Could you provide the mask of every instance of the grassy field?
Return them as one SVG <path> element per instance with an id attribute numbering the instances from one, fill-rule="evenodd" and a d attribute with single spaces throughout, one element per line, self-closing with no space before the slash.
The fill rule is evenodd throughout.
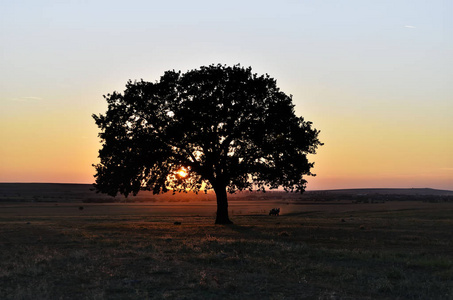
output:
<path id="1" fill-rule="evenodd" d="M 214 203 L 199 203 L 162 205 L 104 204 L 0 203 L 0 299 L 453 299 L 453 203 L 394 202 L 377 204 L 325 203 L 321 204 L 289 205 L 282 202 L 248 203 L 244 202 L 230 204 L 234 226 L 213 226 L 215 207 Z M 270 217 L 266 212 L 273 206 L 282 208 L 282 216 Z"/>

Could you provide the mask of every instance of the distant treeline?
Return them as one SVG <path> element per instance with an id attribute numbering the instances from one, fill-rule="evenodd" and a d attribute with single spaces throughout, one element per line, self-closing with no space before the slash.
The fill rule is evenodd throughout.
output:
<path id="1" fill-rule="evenodd" d="M 344 193 L 340 194 L 330 193 L 306 193 L 301 198 L 302 201 L 318 202 L 329 201 L 350 201 L 353 203 L 381 203 L 393 201 L 417 201 L 437 203 L 444 202 L 453 202 L 453 195 L 416 195 L 394 194 L 350 194 Z"/>
<path id="2" fill-rule="evenodd" d="M 174 195 L 170 192 L 162 195 L 153 195 L 151 192 L 145 191 L 140 192 L 137 196 L 130 196 L 127 198 L 123 196 L 110 197 L 104 194 L 96 193 L 92 185 L 87 184 L 7 183 L 0 183 L 0 202 L 67 202 L 100 203 L 113 203 L 168 202 L 213 201 L 216 199 L 213 193 L 203 193 L 195 194 L 190 192 L 186 193 L 178 193 Z M 349 201 L 353 203 L 377 203 L 391 201 L 412 201 L 435 202 L 453 202 L 453 191 L 449 191 L 429 189 L 352 189 L 350 190 L 342 190 L 308 191 L 302 194 L 298 193 L 288 193 L 281 191 L 255 192 L 238 192 L 228 196 L 230 201 L 239 201 L 243 200 L 252 201 L 273 201 L 306 202 L 345 201 Z"/>

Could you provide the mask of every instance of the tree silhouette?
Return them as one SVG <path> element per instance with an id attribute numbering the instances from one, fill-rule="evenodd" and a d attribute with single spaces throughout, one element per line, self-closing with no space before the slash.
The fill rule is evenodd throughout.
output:
<path id="1" fill-rule="evenodd" d="M 105 115 L 92 115 L 101 131 L 99 135 L 103 142 L 102 148 L 99 152 L 100 163 L 96 165 L 95 186 L 98 191 L 114 196 L 119 193 L 126 196 L 131 193 L 135 195 L 141 190 L 150 190 L 155 194 L 169 191 L 180 192 L 188 190 L 198 191 L 214 189 L 217 200 L 217 211 L 216 224 L 231 224 L 228 214 L 227 192 L 282 187 L 287 191 L 303 192 L 306 185 L 305 175 L 314 175 L 310 171 L 314 164 L 307 160 L 307 154 L 314 154 L 321 143 L 318 139 L 318 131 L 312 128 L 311 123 L 295 115 L 292 98 L 279 90 L 275 80 L 266 75 L 252 74 L 251 69 L 239 66 L 211 65 L 186 72 L 166 71 L 158 82 L 128 81 L 124 93 L 115 92 L 104 97 L 108 103 L 108 110 Z"/>

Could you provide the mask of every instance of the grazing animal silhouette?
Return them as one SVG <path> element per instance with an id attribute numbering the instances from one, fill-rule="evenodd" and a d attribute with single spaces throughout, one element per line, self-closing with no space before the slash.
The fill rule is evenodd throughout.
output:
<path id="1" fill-rule="evenodd" d="M 270 210 L 269 215 L 269 216 L 273 215 L 274 216 L 279 216 L 280 210 L 280 208 L 274 208 Z"/>

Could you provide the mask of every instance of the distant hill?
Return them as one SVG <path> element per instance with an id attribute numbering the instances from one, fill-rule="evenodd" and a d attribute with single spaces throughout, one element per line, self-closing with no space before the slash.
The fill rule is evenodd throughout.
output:
<path id="1" fill-rule="evenodd" d="M 92 184 L 70 184 L 48 183 L 0 183 L 0 202 L 88 202 L 97 203 L 120 202 L 156 202 L 168 201 L 185 202 L 194 200 L 201 201 L 214 201 L 216 196 L 212 193 L 205 194 L 200 192 L 197 196 L 193 193 L 181 193 L 174 195 L 170 192 L 163 195 L 153 195 L 151 192 L 145 191 L 140 192 L 136 197 L 130 196 L 126 198 L 122 196 L 113 197 L 95 192 Z M 353 200 L 358 198 L 369 197 L 387 201 L 398 200 L 436 200 L 441 196 L 444 201 L 446 198 L 453 199 L 453 191 L 424 188 L 402 189 L 386 188 L 370 189 L 348 189 L 328 190 L 308 191 L 303 194 L 291 193 L 287 193 L 280 191 L 273 191 L 264 193 L 250 192 L 242 192 L 229 195 L 229 200 L 234 201 L 243 199 L 260 201 L 265 200 L 290 201 L 310 201 Z"/>
<path id="2" fill-rule="evenodd" d="M 99 197 L 94 191 L 92 185 L 88 184 L 68 184 L 46 183 L 0 183 L 0 200 L 5 201 L 30 202 L 28 201 L 42 202 L 78 202 L 88 197 Z"/>
<path id="3" fill-rule="evenodd" d="M 165 201 L 189 201 L 189 198 L 194 197 L 194 193 L 181 193 L 173 196 L 171 192 L 163 195 L 153 195 L 153 193 L 148 191 L 142 191 L 135 197 L 131 195 L 127 198 L 121 195 L 114 197 L 100 193 L 96 193 L 92 184 L 72 184 L 50 183 L 0 183 L 0 202 L 85 202 L 98 203 L 121 202 L 142 202 Z M 212 194 L 204 195 L 204 193 L 199 193 L 196 198 L 201 201 L 207 200 L 207 198 L 214 199 Z"/>
<path id="4" fill-rule="evenodd" d="M 421 196 L 425 195 L 434 196 L 443 195 L 448 196 L 453 195 L 453 191 L 427 188 L 363 188 L 361 189 L 342 189 L 330 190 L 310 191 L 306 193 L 327 193 L 332 194 L 365 195 L 377 195 L 375 194 L 384 195 L 417 195 Z"/>

